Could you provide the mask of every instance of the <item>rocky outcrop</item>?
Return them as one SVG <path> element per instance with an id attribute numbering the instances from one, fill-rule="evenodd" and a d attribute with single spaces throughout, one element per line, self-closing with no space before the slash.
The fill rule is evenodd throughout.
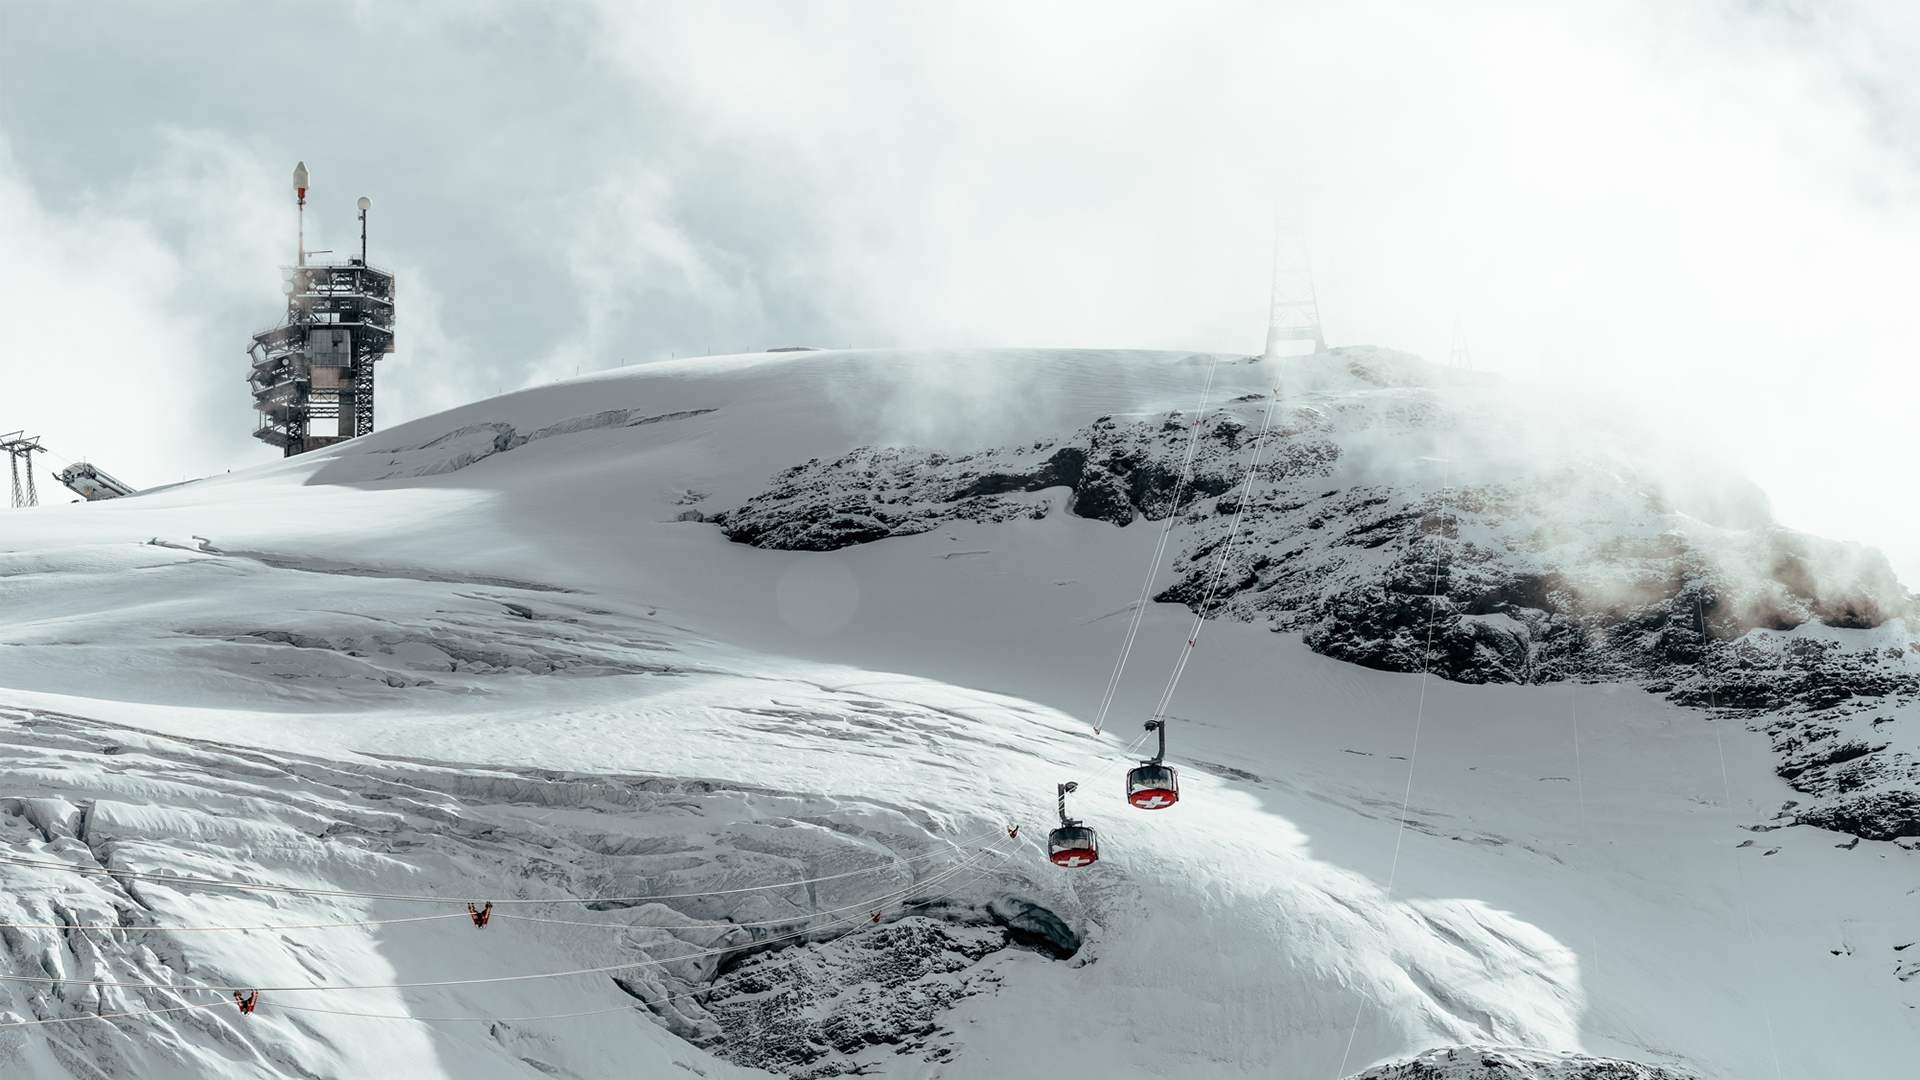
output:
<path id="1" fill-rule="evenodd" d="M 769 548 L 822 551 L 927 531 L 949 521 L 999 522 L 1062 511 L 1124 527 L 1176 517 L 1172 580 L 1154 599 L 1299 634 L 1314 651 L 1369 667 L 1431 673 L 1460 682 L 1635 681 L 1688 705 L 1735 710 L 1773 735 L 1783 777 L 1816 799 L 1797 819 L 1876 839 L 1920 835 L 1920 760 L 1876 731 L 1920 694 L 1920 622 L 1913 599 L 1878 552 L 1785 529 L 1772 521 L 1757 490 L 1728 476 L 1695 477 L 1600 442 L 1605 433 L 1535 436 L 1523 453 L 1500 444 L 1511 409 L 1445 391 L 1426 364 L 1376 349 L 1329 356 L 1277 402 L 1252 394 L 1197 416 L 1108 417 L 1054 438 L 960 455 L 908 448 L 868 448 L 791 467 L 743 506 L 716 518 L 733 541 Z M 1431 464 L 1410 481 L 1407 462 Z"/>
<path id="2" fill-rule="evenodd" d="M 541 941 L 547 969 L 592 968 L 673 1033 L 722 1057 L 799 1077 L 858 1072 L 860 1055 L 910 1053 L 942 1059 L 941 1016 L 960 999 L 998 988 L 990 958 L 1011 949 L 1063 960 L 1080 945 L 1065 919 L 1035 897 L 1060 889 L 1054 877 L 984 851 L 969 853 L 928 834 L 917 816 L 875 802 L 696 779 L 273 754 L 200 740 L 176 739 L 65 715 L 0 708 L 0 842 L 7 854 L 7 887 L 0 899 L 0 968 L 78 982 L 17 983 L 0 1023 L 46 1021 L 45 1044 L 79 1076 L 187 1075 L 154 1064 L 178 1053 L 197 1060 L 191 1075 L 214 1075 L 231 1058 L 259 1075 L 319 1076 L 299 1063 L 328 1056 L 298 1024 L 266 1025 L 208 1042 L 200 1012 L 246 978 L 252 948 L 169 928 L 183 921 L 177 896 L 156 908 L 138 872 L 208 877 L 251 856 L 244 878 L 277 890 L 274 945 L 298 951 L 315 991 L 269 993 L 260 1015 L 303 1016 L 279 1009 L 339 1004 L 327 987 L 366 981 L 376 928 L 337 904 L 332 890 L 382 890 L 456 897 L 487 897 L 521 902 L 493 917 L 523 935 L 551 924 L 562 931 Z M 111 1006 L 134 1014 L 108 1027 L 65 1022 Z M 418 970 L 378 967 L 380 976 L 432 979 L 433 962 Z M 87 981 L 142 983 L 106 997 Z M 864 897 L 888 896 L 876 925 Z M 548 1074 L 562 1073 L 527 1052 L 518 1057 Z"/>
<path id="3" fill-rule="evenodd" d="M 1504 1047 L 1449 1047 L 1429 1050 L 1408 1061 L 1378 1066 L 1353 1076 L 1350 1080 L 1697 1080 L 1696 1074 L 1671 1068 L 1617 1059 L 1594 1057 L 1582 1054 Z"/>
<path id="4" fill-rule="evenodd" d="M 754 1066 L 801 1080 L 868 1072 L 862 1058 L 908 1056 L 936 1063 L 953 1052 L 943 1042 L 941 1015 L 963 998 L 993 990 L 998 974 L 981 962 L 1013 944 L 1004 929 L 954 927 L 916 914 L 858 936 L 753 957 L 724 972 L 727 979 L 703 999 L 703 1006 L 728 1034 L 715 1051 L 736 1064 Z"/>
<path id="5" fill-rule="evenodd" d="M 1103 419 L 1067 437 L 982 453 L 953 456 L 911 449 L 864 447 L 832 461 L 812 460 L 776 476 L 768 490 L 737 510 L 716 517 L 732 540 L 769 549 L 827 551 L 890 537 L 926 532 L 948 521 L 996 522 L 1046 516 L 1056 500 L 1031 495 L 1057 489 L 1066 512 L 1124 527 L 1141 515 L 1160 520 L 1175 509 L 1223 494 L 1237 483 L 1246 467 L 1236 459 L 1246 439 L 1243 424 L 1230 414 L 1215 414 L 1203 428 L 1191 476 L 1180 482 L 1191 428 L 1178 413 L 1148 423 Z M 1321 451 L 1336 456 L 1337 449 L 1325 444 Z"/>

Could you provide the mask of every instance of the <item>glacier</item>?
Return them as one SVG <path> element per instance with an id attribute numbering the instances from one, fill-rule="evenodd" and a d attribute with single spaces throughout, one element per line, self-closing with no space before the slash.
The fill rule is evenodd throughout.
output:
<path id="1" fill-rule="evenodd" d="M 1914 910 L 1912 598 L 1871 551 L 1783 531 L 1732 467 L 1701 463 L 1632 418 L 1379 349 L 1351 349 L 1277 366 L 1223 356 L 1097 349 L 773 352 L 642 365 L 516 391 L 300 457 L 111 502 L 44 507 L 0 517 L 0 836 L 0 1025 L 0 1045 L 0 1065 L 35 1077 L 1096 1075 L 1753 1077 L 1894 1074 L 1920 1047 Z M 1125 806 L 1118 779 L 1199 609 L 1209 622 L 1168 714 L 1182 802 L 1152 814 Z M 1056 783 L 1074 779 L 1103 858 L 1077 872 L 1044 861 Z M 1091 726 L 1162 527 L 1173 531 L 1106 731 Z M 1243 490 L 1250 497 L 1229 591 L 1203 585 Z M 1209 425 L 1189 491 L 1171 498 L 1167 463 L 1196 417 Z M 1245 487 L 1248 444 L 1277 389 L 1281 417 L 1257 484 Z M 241 1017 L 225 987 L 266 987 L 257 1013 Z M 464 905 L 492 901 L 500 914 L 478 929 Z"/>

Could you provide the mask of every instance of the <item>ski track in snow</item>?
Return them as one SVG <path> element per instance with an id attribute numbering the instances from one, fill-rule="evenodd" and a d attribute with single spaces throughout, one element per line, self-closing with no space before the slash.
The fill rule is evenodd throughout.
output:
<path id="1" fill-rule="evenodd" d="M 1579 1050 L 1715 1077 L 1788 1076 L 1890 1074 L 1920 1046 L 1905 946 L 1918 938 L 1907 850 L 1794 824 L 1763 738 L 1625 686 L 1432 686 L 1419 761 L 1407 761 L 1414 676 L 1367 670 L 1307 653 L 1296 636 L 1221 622 L 1174 703 L 1170 761 L 1185 767 L 1181 804 L 1147 815 L 1117 797 L 1130 723 L 1095 738 L 1084 723 L 1099 695 L 1153 536 L 1062 512 L 1044 488 L 974 520 L 922 520 L 908 535 L 825 554 L 754 550 L 682 515 L 744 507 L 785 469 L 871 446 L 923 446 L 964 454 L 1061 438 L 1104 417 L 1152 417 L 1190 407 L 1207 357 L 1005 350 L 726 358 L 625 369 L 482 402 L 289 461 L 114 503 L 44 508 L 0 518 L 1 857 L 353 891 L 449 895 L 460 918 L 413 924 L 200 934 L 166 927 L 349 922 L 418 914 L 401 902 L 220 890 L 0 863 L 0 922 L 123 926 L 117 930 L 0 929 L 7 974 L 204 986 L 318 986 L 269 994 L 254 1017 L 219 1008 L 0 1031 L 0 1065 L 36 1076 L 756 1076 L 1211 1075 L 1324 1077 L 1443 1045 L 1506 1048 L 1421 1058 L 1367 1076 L 1664 1077 L 1581 1065 Z M 0 1022 L 200 1004 L 218 994 L 15 982 L 0 988 Z M 868 877 L 646 904 L 532 908 L 545 918 L 674 926 L 615 930 L 499 919 L 480 931 L 463 919 L 468 901 L 708 892 L 867 868 Z M 1056 781 L 1078 778 L 1103 861 L 1066 873 L 1040 854 Z M 1185 611 L 1153 606 L 1119 701 L 1143 712 L 1175 654 Z M 528 983 L 375 990 L 326 989 L 562 971 L 631 962 L 632 971 Z M 338 1014 L 518 1017 L 606 1011 L 565 1020 L 421 1023 Z M 1410 766 L 1407 837 L 1392 901 L 1382 891 Z M 1011 856 L 962 865 L 1012 821 L 1023 826 Z M 1374 479 L 1402 483 L 1425 466 L 1376 453 Z M 1222 377 L 1236 394 L 1260 390 L 1262 369 L 1241 365 Z M 860 905 L 891 894 L 876 926 Z"/>

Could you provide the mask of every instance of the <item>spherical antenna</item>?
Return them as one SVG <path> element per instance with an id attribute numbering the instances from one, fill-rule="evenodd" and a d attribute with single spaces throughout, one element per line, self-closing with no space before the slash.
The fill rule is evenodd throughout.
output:
<path id="1" fill-rule="evenodd" d="M 291 296 L 295 291 L 295 282 L 288 280 L 283 282 L 283 292 L 287 295 Z"/>
<path id="2" fill-rule="evenodd" d="M 357 206 L 359 210 L 363 212 L 369 210 L 371 205 L 371 201 L 368 197 L 362 196 L 357 201 Z"/>

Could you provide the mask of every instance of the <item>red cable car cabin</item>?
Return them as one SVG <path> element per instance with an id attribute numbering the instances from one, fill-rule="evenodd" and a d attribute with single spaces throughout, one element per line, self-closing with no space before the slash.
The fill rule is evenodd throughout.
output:
<path id="1" fill-rule="evenodd" d="M 1177 771 L 1163 762 L 1166 752 L 1166 730 L 1164 721 L 1156 719 L 1146 722 L 1145 729 L 1159 732 L 1159 751 L 1154 758 L 1129 771 L 1126 780 L 1126 794 L 1131 805 L 1141 809 L 1153 810 L 1166 808 L 1177 802 L 1179 797 Z"/>
<path id="2" fill-rule="evenodd" d="M 1098 860 L 1097 837 L 1093 829 L 1075 824 L 1053 830 L 1049 839 L 1049 857 L 1054 864 L 1071 868 L 1088 865 Z"/>
<path id="3" fill-rule="evenodd" d="M 1075 868 L 1090 865 L 1098 860 L 1097 833 L 1079 821 L 1068 817 L 1065 810 L 1065 794 L 1077 790 L 1077 781 L 1059 784 L 1059 812 L 1062 826 L 1051 831 L 1048 843 L 1050 861 L 1062 867 Z"/>

